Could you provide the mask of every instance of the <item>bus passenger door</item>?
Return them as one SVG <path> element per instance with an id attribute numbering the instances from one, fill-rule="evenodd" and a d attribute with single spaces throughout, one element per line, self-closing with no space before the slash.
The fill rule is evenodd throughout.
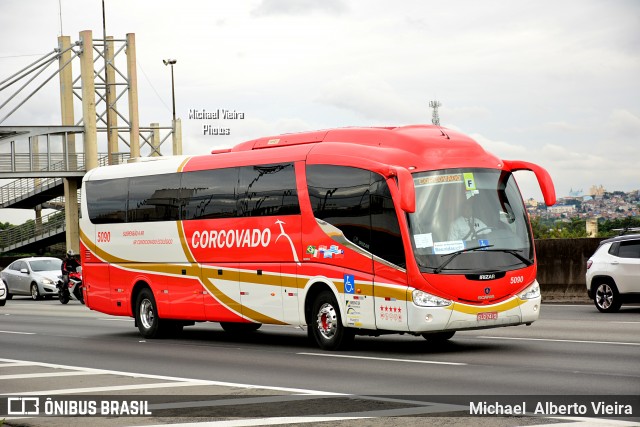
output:
<path id="1" fill-rule="evenodd" d="M 392 179 L 386 180 L 376 174 L 372 184 L 371 195 L 371 206 L 372 242 L 371 251 L 374 256 L 374 264 L 375 284 L 374 288 L 376 311 L 376 325 L 378 329 L 406 331 L 408 323 L 406 314 L 407 308 L 407 288 L 406 259 L 399 218 L 396 212 L 392 192 L 397 191 L 396 183 Z M 400 196 L 396 194 L 396 201 Z"/>
<path id="2" fill-rule="evenodd" d="M 405 272 L 383 263 L 375 262 L 375 284 L 374 288 L 376 312 L 376 329 L 406 331 L 408 326 L 408 320 L 406 315 L 407 309 L 407 276 Z"/>

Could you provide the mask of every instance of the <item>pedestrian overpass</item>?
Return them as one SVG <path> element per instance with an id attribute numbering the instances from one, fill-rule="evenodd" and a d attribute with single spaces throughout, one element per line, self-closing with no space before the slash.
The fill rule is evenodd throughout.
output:
<path id="1" fill-rule="evenodd" d="M 81 31 L 79 40 L 71 44 L 69 36 L 59 36 L 57 48 L 0 82 L 0 208 L 35 209 L 35 220 L 29 220 L 23 224 L 0 232 L 0 254 L 10 252 L 27 253 L 40 252 L 52 244 L 65 242 L 67 248 L 79 252 L 78 216 L 79 212 L 79 191 L 85 172 L 99 166 L 125 163 L 130 158 L 161 155 L 160 146 L 171 137 L 173 155 L 182 154 L 181 121 L 174 118 L 170 127 L 152 123 L 147 128 L 139 125 L 135 36 L 131 33 L 121 40 L 106 35 L 101 39 L 93 39 L 91 31 Z M 3 126 L 7 119 L 27 102 L 46 84 L 57 76 L 60 88 L 61 126 Z M 80 73 L 74 76 L 71 64 L 79 62 Z M 43 216 L 42 209 L 55 209 L 52 213 Z M 74 108 L 74 100 L 80 100 L 82 108 Z M 75 110 L 82 111 L 82 117 L 76 121 Z M 98 146 L 106 148 L 106 152 L 98 152 Z M 53 68 L 53 73 L 47 76 L 44 72 Z M 29 86 L 36 88 L 25 95 Z M 126 63 L 118 68 L 118 61 Z"/>

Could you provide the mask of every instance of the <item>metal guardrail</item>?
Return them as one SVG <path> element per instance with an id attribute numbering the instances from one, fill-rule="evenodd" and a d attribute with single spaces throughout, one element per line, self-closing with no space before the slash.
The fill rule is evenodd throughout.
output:
<path id="1" fill-rule="evenodd" d="M 84 153 L 71 154 L 65 153 L 45 153 L 41 154 L 27 153 L 14 153 L 10 154 L 0 154 L 0 170 L 10 172 L 53 171 L 85 171 L 85 158 Z"/>
<path id="2" fill-rule="evenodd" d="M 0 230 L 0 253 L 15 249 L 53 235 L 65 232 L 66 228 L 64 211 L 49 214 L 42 217 L 40 221 L 30 220 L 23 224 L 4 230 Z M 22 178 L 14 181 L 0 188 L 0 205 L 19 198 L 31 192 L 36 192 L 62 183 L 62 178 Z M 125 163 L 130 156 L 129 153 L 114 153 L 112 163 Z M 98 160 L 100 167 L 109 164 L 109 154 L 101 153 Z M 80 192 L 78 192 L 77 200 L 80 205 Z M 63 201 L 62 197 L 54 199 Z"/>
<path id="3" fill-rule="evenodd" d="M 43 216 L 41 221 L 30 220 L 21 225 L 0 231 L 0 251 L 4 252 L 8 250 L 17 248 L 24 245 L 20 243 L 28 243 L 42 239 L 57 234 L 62 233 L 66 230 L 65 223 L 65 217 L 63 212 L 57 212 Z"/>
<path id="4" fill-rule="evenodd" d="M 62 178 L 20 178 L 0 187 L 0 206 L 19 199 L 30 193 L 36 193 L 62 184 Z M 111 155 L 113 159 L 112 163 L 120 164 L 125 163 L 130 156 L 129 153 L 115 153 Z M 52 164 L 48 170 L 53 170 L 66 171 L 70 163 L 65 162 L 67 159 Z M 109 157 L 108 153 L 99 153 L 98 163 L 101 167 L 109 164 Z M 2 161 L 7 155 L 0 155 L 0 170 L 4 170 Z M 84 156 L 82 153 L 82 162 L 74 163 L 77 165 L 81 164 L 84 168 Z M 84 171 L 84 169 L 75 168 L 76 171 Z M 48 157 L 44 155 L 45 161 Z M 31 163 L 36 165 L 37 161 Z M 0 178 L 3 176 L 0 172 Z"/>

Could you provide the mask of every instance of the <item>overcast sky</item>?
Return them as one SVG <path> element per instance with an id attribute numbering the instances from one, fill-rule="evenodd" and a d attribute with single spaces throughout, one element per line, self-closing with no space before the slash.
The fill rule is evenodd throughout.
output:
<path id="1" fill-rule="evenodd" d="M 169 127 L 171 119 L 171 73 L 161 59 L 175 58 L 176 110 L 183 123 L 183 149 L 186 154 L 198 154 L 270 134 L 348 126 L 381 126 L 431 123 L 430 100 L 439 99 L 441 124 L 468 134 L 500 158 L 532 161 L 550 170 L 559 196 L 600 184 L 609 190 L 631 191 L 640 188 L 640 7 L 639 1 L 541 0 L 532 1 L 422 0 L 275 0 L 177 1 L 105 0 L 107 34 L 122 39 L 128 33 L 136 33 L 141 125 L 156 122 Z M 102 8 L 98 0 L 0 0 L 0 81 L 55 47 L 61 32 L 77 41 L 81 30 L 94 30 L 94 38 L 102 38 Z M 58 86 L 55 80 L 42 92 L 1 125 L 60 124 Z M 245 114 L 244 120 L 189 120 L 189 109 L 234 110 Z M 524 196 L 543 200 L 529 173 L 517 174 Z M 230 136 L 203 136 L 203 124 L 230 129 Z M 0 211 L 0 221 L 10 221 L 9 210 Z M 0 103 L 8 95 L 0 91 Z M 170 144 L 162 148 L 170 154 Z"/>

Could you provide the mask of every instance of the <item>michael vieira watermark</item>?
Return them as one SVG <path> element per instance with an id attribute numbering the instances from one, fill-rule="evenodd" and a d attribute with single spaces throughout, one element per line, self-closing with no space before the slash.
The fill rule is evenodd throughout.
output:
<path id="1" fill-rule="evenodd" d="M 188 118 L 191 120 L 245 120 L 245 113 L 234 109 L 228 109 L 218 108 L 213 110 L 201 109 L 189 109 L 189 114 Z M 203 123 L 202 128 L 203 135 L 213 136 L 216 135 L 231 135 L 231 128 L 220 126 L 209 123 Z"/>
<path id="2" fill-rule="evenodd" d="M 509 415 L 529 415 L 552 416 L 582 416 L 593 417 L 616 416 L 634 416 L 634 408 L 632 404 L 625 403 L 601 401 L 562 403 L 547 400 L 543 401 L 523 401 L 516 403 L 503 403 L 496 401 L 481 401 L 469 403 L 469 415 L 490 415 L 494 416 Z"/>

